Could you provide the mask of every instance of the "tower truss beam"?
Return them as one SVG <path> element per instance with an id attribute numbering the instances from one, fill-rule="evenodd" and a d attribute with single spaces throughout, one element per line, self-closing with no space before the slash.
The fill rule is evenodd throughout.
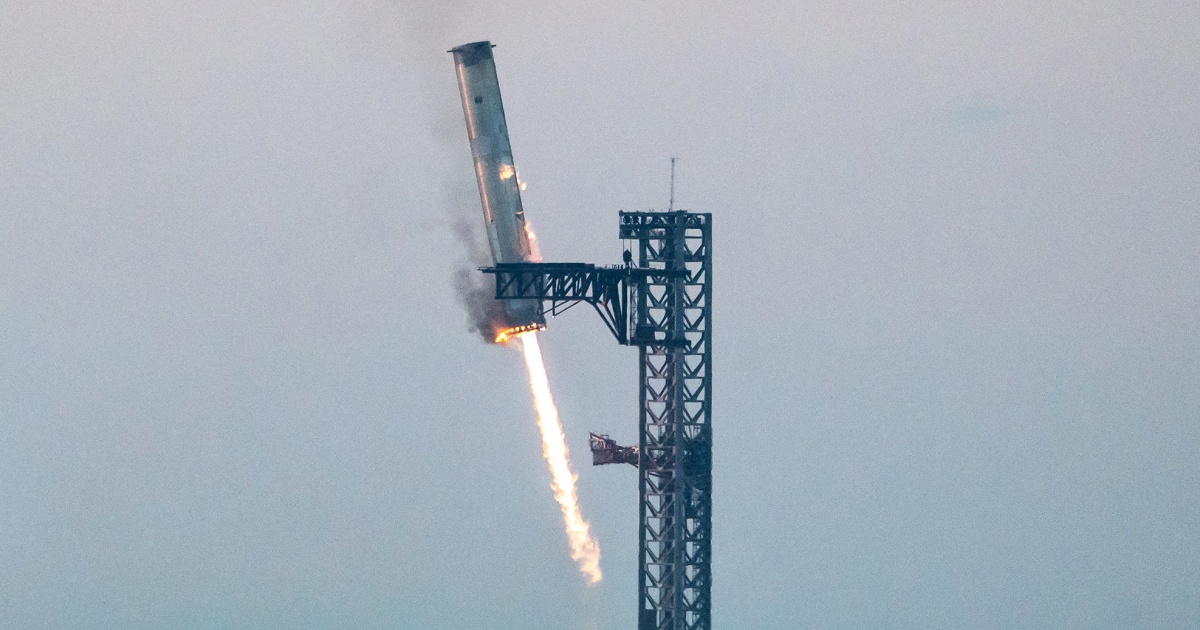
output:
<path id="1" fill-rule="evenodd" d="M 550 315 L 558 315 L 579 302 L 591 304 L 618 342 L 624 345 L 635 345 L 655 342 L 653 338 L 629 337 L 631 316 L 628 307 L 632 295 L 646 282 L 664 282 L 670 274 L 662 270 L 642 269 L 630 266 L 601 267 L 587 263 L 511 263 L 480 270 L 495 277 L 495 298 L 506 300 L 534 299 L 539 301 L 543 314 L 548 302 Z"/>

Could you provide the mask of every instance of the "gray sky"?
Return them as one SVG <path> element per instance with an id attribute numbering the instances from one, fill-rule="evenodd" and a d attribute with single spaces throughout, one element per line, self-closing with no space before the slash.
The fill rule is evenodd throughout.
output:
<path id="1" fill-rule="evenodd" d="M 492 39 L 528 212 L 548 260 L 619 261 L 615 211 L 666 206 L 668 156 L 679 155 L 678 205 L 715 214 L 715 405 L 714 624 L 722 628 L 1197 628 L 1200 617 L 1200 12 L 1192 2 L 925 2 L 561 3 L 213 2 L 115 2 L 4 3 L 0 21 L 0 628 L 616 628 L 635 623 L 636 479 L 633 470 L 587 467 L 587 430 L 635 439 L 636 359 L 582 309 L 553 321 L 542 343 L 579 474 L 582 506 L 602 544 L 605 583 L 588 590 L 568 557 L 517 352 L 481 345 L 453 297 L 452 278 L 464 257 L 448 226 L 478 206 L 448 47 Z"/>

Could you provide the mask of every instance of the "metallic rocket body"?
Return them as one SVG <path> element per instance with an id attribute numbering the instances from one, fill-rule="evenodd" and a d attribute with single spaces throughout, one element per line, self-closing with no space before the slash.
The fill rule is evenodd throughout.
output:
<path id="1" fill-rule="evenodd" d="M 490 42 L 484 41 L 461 45 L 452 49 L 469 137 L 490 248 L 495 264 L 536 262 L 528 237 L 520 194 Z M 509 320 L 502 328 L 527 330 L 545 327 L 539 301 L 533 300 L 505 300 L 503 304 Z"/>

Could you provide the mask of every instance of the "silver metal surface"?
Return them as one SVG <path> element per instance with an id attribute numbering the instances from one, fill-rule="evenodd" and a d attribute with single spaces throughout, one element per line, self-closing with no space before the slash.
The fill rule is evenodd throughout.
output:
<path id="1" fill-rule="evenodd" d="M 520 194 L 520 189 L 510 144 L 492 50 L 490 42 L 484 41 L 460 45 L 452 50 L 470 143 L 488 238 L 494 262 L 498 264 L 537 262 L 529 240 Z M 539 302 L 531 300 L 505 301 L 505 307 L 512 327 L 544 324 Z"/>

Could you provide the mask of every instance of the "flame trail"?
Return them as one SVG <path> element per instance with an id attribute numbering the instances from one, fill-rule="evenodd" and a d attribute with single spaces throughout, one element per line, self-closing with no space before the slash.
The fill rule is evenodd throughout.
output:
<path id="1" fill-rule="evenodd" d="M 569 454 L 562 428 L 552 396 L 535 331 L 519 333 L 526 363 L 543 443 L 543 453 L 552 477 L 551 485 L 556 501 L 560 504 L 571 549 L 571 557 L 578 562 L 580 571 L 591 585 L 602 580 L 599 543 L 591 534 L 589 523 L 582 518 L 575 490 L 576 475 L 570 469 Z"/>

